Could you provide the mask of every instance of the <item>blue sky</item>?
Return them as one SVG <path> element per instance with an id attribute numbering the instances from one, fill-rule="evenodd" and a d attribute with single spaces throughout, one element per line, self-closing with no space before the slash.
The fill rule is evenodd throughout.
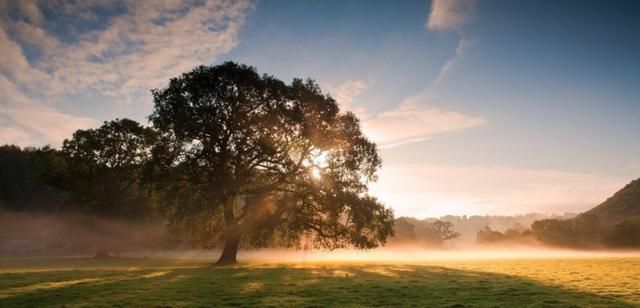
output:
<path id="1" fill-rule="evenodd" d="M 450 214 L 514 214 L 532 212 L 578 212 L 592 207 L 640 174 L 640 88 L 638 84 L 640 44 L 640 5 L 634 1 L 487 1 L 480 0 L 418 1 L 127 1 L 93 0 L 89 1 L 0 1 L 0 47 L 4 55 L 0 60 L 0 143 L 57 146 L 76 129 L 91 127 L 115 117 L 128 117 L 144 122 L 152 107 L 149 89 L 164 86 L 170 78 L 199 64 L 216 64 L 228 60 L 243 62 L 287 81 L 295 77 L 312 77 L 346 109 L 359 114 L 366 133 L 380 145 L 384 165 L 371 193 L 396 210 L 396 214 L 423 217 Z"/>

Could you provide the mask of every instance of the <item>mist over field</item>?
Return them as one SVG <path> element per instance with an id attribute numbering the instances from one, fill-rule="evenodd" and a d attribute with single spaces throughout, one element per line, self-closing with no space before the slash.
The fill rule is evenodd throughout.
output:
<path id="1" fill-rule="evenodd" d="M 189 259 L 208 261 L 215 260 L 221 251 L 219 246 L 206 249 L 194 249 L 186 236 L 181 236 L 168 230 L 162 222 L 138 223 L 124 220 L 100 219 L 80 214 L 67 214 L 63 215 L 3 212 L 0 216 L 0 257 L 44 257 L 79 257 L 92 258 L 99 249 L 107 247 L 114 257 L 129 258 L 166 258 Z M 296 263 L 325 262 L 402 263 L 417 263 L 445 261 L 463 261 L 505 259 L 613 258 L 636 257 L 640 255 L 640 250 L 631 248 L 570 248 L 553 246 L 540 241 L 488 243 L 481 243 L 471 239 L 455 239 L 446 243 L 439 243 L 420 241 L 414 238 L 411 242 L 392 237 L 385 246 L 367 250 L 343 249 L 330 250 L 305 246 L 304 238 L 296 248 L 265 248 L 241 249 L 239 262 Z M 499 227 L 506 222 L 521 221 L 537 217 L 547 217 L 540 214 L 518 216 L 499 216 L 486 219 L 494 221 L 493 228 L 505 231 Z M 466 234 L 469 238 L 482 228 Z M 432 222 L 437 219 L 425 219 Z"/>
<path id="2" fill-rule="evenodd" d="M 183 249 L 191 245 L 185 233 L 181 235 L 170 229 L 163 220 L 157 219 L 144 222 L 138 222 L 126 219 L 96 217 L 79 212 L 66 212 L 54 213 L 32 212 L 0 211 L 0 253 L 49 254 L 70 254 L 81 252 L 89 252 L 101 245 L 111 246 L 114 251 L 121 252 L 147 250 L 161 250 Z M 457 216 L 448 216 L 440 218 L 441 221 L 453 221 L 451 229 L 460 235 L 444 243 L 433 242 L 433 238 L 407 237 L 400 228 L 404 226 L 396 225 L 396 235 L 390 237 L 386 245 L 394 249 L 427 248 L 435 249 L 442 248 L 466 248 L 480 246 L 476 242 L 476 233 L 486 226 L 502 232 L 512 227 L 528 228 L 534 220 L 549 218 L 575 218 L 575 214 L 556 215 L 528 214 L 517 216 L 474 216 L 469 219 Z M 407 220 L 414 224 L 425 226 L 440 219 L 430 218 L 421 220 L 403 217 L 401 221 Z M 300 243 L 300 250 L 305 244 L 304 238 Z"/>
<path id="3" fill-rule="evenodd" d="M 422 248 L 414 247 L 378 248 L 367 251 L 357 251 L 345 249 L 330 251 L 306 251 L 291 249 L 271 249 L 243 251 L 240 261 L 245 263 L 274 264 L 285 263 L 302 265 L 307 264 L 325 263 L 350 264 L 430 264 L 457 262 L 462 262 L 512 260 L 531 260 L 586 259 L 637 258 L 640 254 L 639 250 L 576 250 L 539 246 L 541 247 L 527 247 L 506 245 L 502 247 L 472 247 L 446 249 L 442 248 Z M 161 253 L 133 253 L 126 256 L 137 257 L 170 258 L 204 260 L 215 259 L 219 251 L 191 251 L 180 251 Z"/>

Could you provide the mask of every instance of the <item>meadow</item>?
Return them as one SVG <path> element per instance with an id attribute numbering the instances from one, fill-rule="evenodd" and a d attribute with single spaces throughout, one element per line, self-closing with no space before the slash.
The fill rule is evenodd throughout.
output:
<path id="1" fill-rule="evenodd" d="M 277 263 L 251 262 L 229 267 L 212 267 L 210 260 L 192 259 L 117 258 L 102 260 L 86 258 L 46 258 L 0 259 L 0 307 L 124 307 L 265 306 L 345 307 L 378 306 L 481 307 L 640 307 L 640 257 L 624 257 L 617 258 L 499 259 L 389 263 L 359 262 L 331 262 Z"/>

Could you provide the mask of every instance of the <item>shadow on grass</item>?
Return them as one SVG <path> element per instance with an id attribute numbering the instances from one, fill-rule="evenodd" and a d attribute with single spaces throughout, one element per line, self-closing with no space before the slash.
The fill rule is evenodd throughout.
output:
<path id="1" fill-rule="evenodd" d="M 89 307 L 104 306 L 186 307 L 201 306 L 306 306 L 310 307 L 345 306 L 418 306 L 441 307 L 528 307 L 606 306 L 617 307 L 630 307 L 634 306 L 618 298 L 573 290 L 521 277 L 490 273 L 457 270 L 433 266 L 381 265 L 253 266 L 230 267 L 170 268 L 151 268 L 127 270 L 96 270 L 29 272 L 0 274 L 0 307 L 23 306 L 85 306 Z"/>

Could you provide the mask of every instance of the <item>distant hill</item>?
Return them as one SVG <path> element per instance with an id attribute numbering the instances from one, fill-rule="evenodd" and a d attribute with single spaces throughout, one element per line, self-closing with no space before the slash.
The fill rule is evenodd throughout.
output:
<path id="1" fill-rule="evenodd" d="M 640 215 L 640 178 L 631 182 L 601 204 L 582 214 L 583 215 L 592 215 L 598 218 L 599 223 L 602 228 L 608 230 L 614 226 L 624 221 Z"/>
<path id="2" fill-rule="evenodd" d="M 539 240 L 545 243 L 560 246 L 591 248 L 608 247 L 631 248 L 640 248 L 640 179 L 635 179 L 601 204 L 573 218 L 566 220 L 547 219 L 534 222 L 531 226 L 533 235 Z"/>

